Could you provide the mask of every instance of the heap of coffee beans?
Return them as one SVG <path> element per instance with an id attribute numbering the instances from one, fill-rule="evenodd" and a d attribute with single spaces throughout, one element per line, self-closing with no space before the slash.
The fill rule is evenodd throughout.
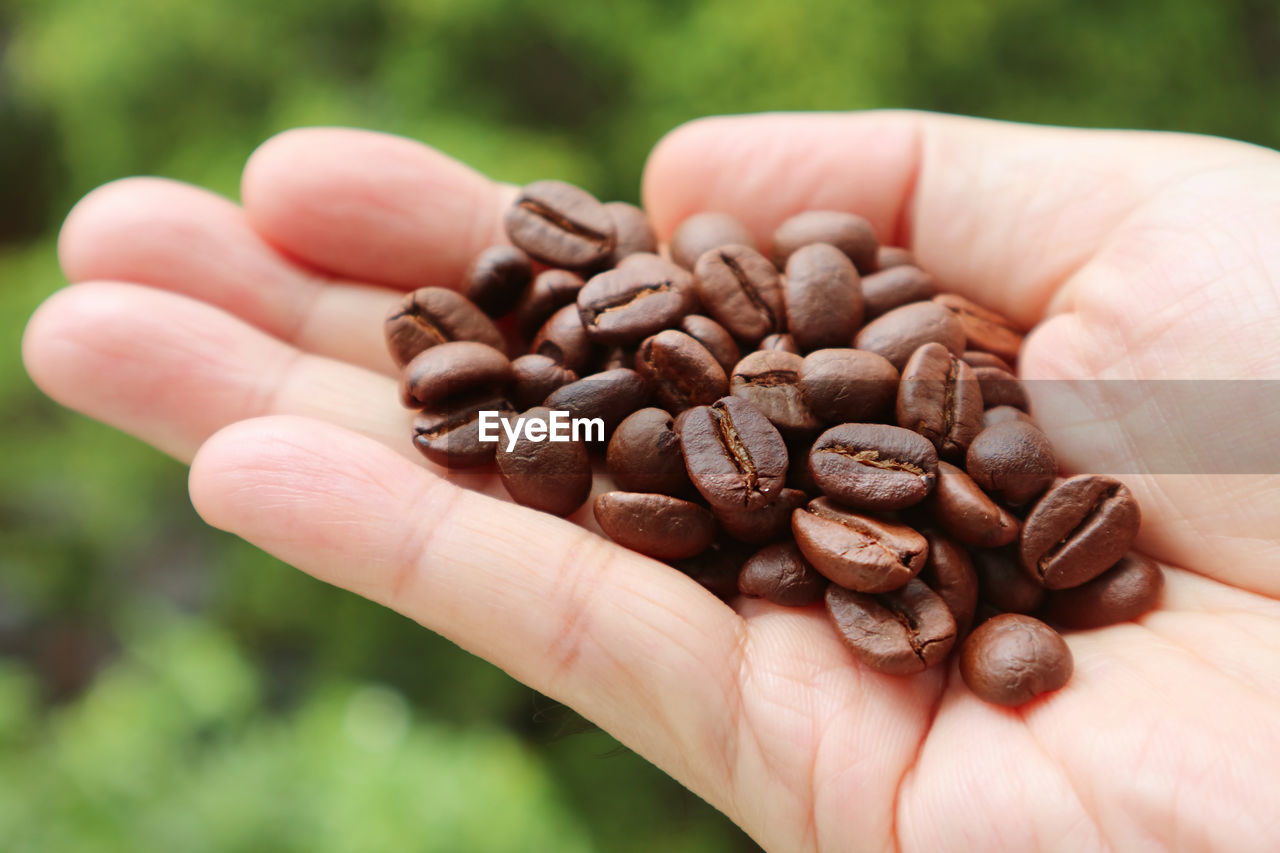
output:
<path id="1" fill-rule="evenodd" d="M 781 223 L 766 256 L 743 225 L 724 213 L 700 213 L 684 221 L 661 252 L 643 211 L 625 203 L 602 204 L 582 189 L 554 180 L 525 186 L 504 221 L 511 244 L 488 247 L 475 258 L 458 289 L 427 286 L 408 295 L 386 321 L 387 341 L 401 372 L 402 401 L 416 411 L 412 442 L 429 460 L 454 469 L 493 465 L 514 501 L 564 517 L 583 507 L 593 489 L 593 472 L 603 467 L 614 488 L 594 498 L 594 516 L 603 532 L 617 543 L 681 569 L 723 599 L 740 594 L 800 608 L 824 601 L 832 623 L 861 662 L 880 672 L 907 675 L 944 662 L 960 640 L 960 670 L 966 684 L 983 700 L 1012 707 L 1064 686 L 1073 671 L 1069 648 L 1044 619 L 1063 628 L 1093 628 L 1135 618 L 1155 606 L 1163 583 L 1159 567 L 1129 551 L 1139 526 L 1139 508 L 1128 487 L 1108 476 L 1059 477 L 1051 444 L 1029 414 L 1028 394 L 1014 373 L 1023 336 L 1008 319 L 961 296 L 942 292 L 906 249 L 880 246 L 867 220 L 846 212 L 808 210 Z M 558 418 L 584 419 L 584 432 L 556 435 Z"/>

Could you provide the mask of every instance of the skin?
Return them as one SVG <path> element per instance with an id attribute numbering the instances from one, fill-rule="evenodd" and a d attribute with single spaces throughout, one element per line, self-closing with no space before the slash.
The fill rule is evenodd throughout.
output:
<path id="1" fill-rule="evenodd" d="M 440 476 L 412 450 L 380 324 L 401 291 L 426 284 L 455 284 L 476 250 L 501 239 L 501 213 L 513 192 L 412 141 L 346 129 L 292 130 L 263 144 L 245 168 L 242 208 L 195 187 L 154 179 L 126 179 L 93 191 L 68 216 L 59 250 L 71 286 L 51 296 L 31 320 L 23 346 L 29 373 L 50 396 L 188 461 L 193 505 L 210 524 L 233 532 L 313 575 L 398 610 L 581 712 L 721 809 L 769 850 L 1280 849 L 1280 779 L 1280 476 L 1121 475 L 1145 507 L 1139 548 L 1167 569 L 1163 606 L 1137 622 L 1068 636 L 1077 672 L 1065 690 L 1013 711 L 983 704 L 965 690 L 953 666 L 901 679 L 858 667 L 817 608 L 790 611 L 757 599 L 726 607 L 681 574 L 614 546 L 580 526 L 501 501 L 490 484 Z M 1280 154 L 1238 143 L 1195 136 L 1040 128 L 913 113 L 708 118 L 677 129 L 657 146 L 647 166 L 643 193 L 660 240 L 697 210 L 731 211 L 765 246 L 776 223 L 804 208 L 840 208 L 865 214 L 886 243 L 908 246 L 944 286 L 1036 328 L 1020 363 L 1024 378 L 1280 378 Z M 1141 430 L 1119 410 L 1082 433 L 1047 424 L 1067 470 L 1145 470 L 1125 463 Z M 1239 439 L 1273 452 L 1280 438 L 1244 400 Z"/>

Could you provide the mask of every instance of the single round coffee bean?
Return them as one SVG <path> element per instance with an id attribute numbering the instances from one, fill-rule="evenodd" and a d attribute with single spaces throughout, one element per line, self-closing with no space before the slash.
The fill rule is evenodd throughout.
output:
<path id="1" fill-rule="evenodd" d="M 1022 505 L 1040 494 L 1052 483 L 1056 469 L 1056 461 L 1047 437 L 1034 423 L 1018 420 L 1012 420 L 992 425 L 982 430 L 970 444 L 965 459 L 965 467 L 968 473 L 982 489 L 1012 505 Z"/>
<path id="2" fill-rule="evenodd" d="M 962 356 L 964 361 L 974 368 L 987 367 L 998 368 L 1013 375 L 1015 371 L 1010 363 L 994 354 L 970 349 L 966 349 Z"/>
<path id="3" fill-rule="evenodd" d="M 688 474 L 695 487 L 712 506 L 721 509 L 759 509 L 777 500 L 785 481 L 788 464 L 786 447 L 776 428 L 753 406 L 745 400 L 730 396 L 709 405 L 687 409 L 675 423 Z"/>
<path id="4" fill-rule="evenodd" d="M 385 334 L 390 354 L 398 367 L 403 367 L 422 351 L 439 344 L 455 341 L 468 340 L 486 344 L 501 351 L 505 351 L 506 343 L 501 333 L 489 318 L 477 307 L 456 291 L 441 287 L 425 287 L 407 294 L 390 313 L 385 322 Z"/>
<path id="5" fill-rule="evenodd" d="M 896 399 L 896 419 L 900 426 L 918 433 L 932 443 L 943 458 L 961 460 L 967 448 L 980 431 L 983 402 L 981 388 L 971 367 L 938 343 L 927 343 L 918 348 L 904 365 Z"/>
<path id="6" fill-rule="evenodd" d="M 914 254 L 909 250 L 901 247 L 883 246 L 878 247 L 877 256 L 877 270 L 884 270 L 895 267 L 907 265 L 916 265 Z"/>
<path id="7" fill-rule="evenodd" d="M 738 589 L 742 595 L 753 598 L 762 598 L 782 606 L 805 606 L 822 601 L 828 584 L 827 580 L 810 565 L 793 542 L 785 542 L 766 546 L 749 558 L 743 566 L 738 579 Z"/>
<path id="8" fill-rule="evenodd" d="M 532 264 L 528 255 L 517 247 L 497 244 L 481 251 L 473 260 L 463 277 L 463 292 L 474 304 L 491 317 L 500 317 L 510 312 L 514 307 L 532 278 Z"/>
<path id="9" fill-rule="evenodd" d="M 511 363 L 503 353 L 485 344 L 469 341 L 454 341 L 437 345 L 420 353 L 403 369 L 400 379 L 401 403 L 408 408 L 427 408 L 450 398 L 458 398 L 486 390 L 495 390 L 504 386 L 513 378 Z"/>
<path id="10" fill-rule="evenodd" d="M 785 310 L 789 329 L 796 345 L 804 352 L 827 348 L 847 346 L 863 322 L 864 307 L 859 274 L 847 256 L 835 247 L 824 243 L 816 243 L 798 248 L 786 262 L 784 282 Z"/>
<path id="11" fill-rule="evenodd" d="M 688 272 L 675 265 L 659 260 L 635 263 L 594 275 L 577 294 L 577 305 L 582 324 L 590 340 L 603 345 L 638 344 L 641 340 L 662 330 L 677 325 L 682 317 L 694 310 L 696 296 L 694 282 Z"/>
<path id="12" fill-rule="evenodd" d="M 583 189 L 561 181 L 543 180 L 525 186 L 505 217 L 504 223 L 508 239 L 532 257 L 550 266 L 569 269 L 583 269 L 604 261 L 614 249 L 616 237 L 613 217 L 604 205 Z"/>
<path id="13" fill-rule="evenodd" d="M 854 214 L 841 211 L 817 211 L 801 212 L 782 222 L 773 234 L 772 243 L 773 247 L 772 256 L 779 268 L 783 268 L 793 253 L 802 248 L 815 243 L 825 243 L 833 246 L 847 256 L 861 274 L 869 274 L 876 270 L 879 242 L 868 220 Z"/>
<path id="14" fill-rule="evenodd" d="M 984 410 L 982 418 L 982 426 L 983 430 L 997 423 L 1016 420 L 1034 423 L 1034 419 L 1024 411 L 1009 405 L 998 405 Z"/>
<path id="15" fill-rule="evenodd" d="M 1135 554 L 1129 554 L 1101 575 L 1079 586 L 1049 593 L 1044 613 L 1047 620 L 1062 627 L 1072 629 L 1092 629 L 1134 620 L 1156 607 L 1164 585 L 1163 573 L 1153 561 Z"/>
<path id="16" fill-rule="evenodd" d="M 518 409 L 522 410 L 541 405 L 548 395 L 559 388 L 578 379 L 578 375 L 547 356 L 535 354 L 527 354 L 511 361 L 512 378 L 509 389 L 509 397 Z"/>
<path id="17" fill-rule="evenodd" d="M 827 588 L 825 599 L 829 616 L 846 643 L 861 662 L 877 672 L 894 675 L 908 675 L 918 673 L 945 660 L 955 642 L 956 628 L 954 619 L 945 601 L 920 580 L 910 580 L 898 590 L 879 595 L 869 595 L 849 590 L 833 584 Z"/>
<path id="18" fill-rule="evenodd" d="M 1129 551 L 1140 525 L 1140 508 L 1128 487 L 1114 478 L 1098 475 L 1079 475 L 1057 483 L 1039 499 L 1024 522 L 1020 542 L 1020 557 L 1024 568 L 1047 589 L 1067 589 L 1087 582 L 1118 562 Z"/>
<path id="19" fill-rule="evenodd" d="M 961 651 L 960 670 L 963 680 L 974 694 L 988 703 L 1009 707 L 1020 706 L 1043 694 L 1058 690 L 1068 682 L 1073 670 L 1073 659 L 1069 648 L 1061 636 L 1046 624 L 1029 616 L 1017 614 L 1001 614 L 990 619 L 975 629 L 965 641 Z"/>
<path id="20" fill-rule="evenodd" d="M 980 385 L 983 404 L 987 407 L 1010 406 L 1026 411 L 1030 410 L 1030 401 L 1025 386 L 1015 375 L 997 367 L 972 368 L 973 375 Z"/>
<path id="21" fill-rule="evenodd" d="M 801 356 L 780 350 L 763 350 L 748 354 L 735 366 L 730 376 L 730 391 L 732 395 L 749 401 L 780 430 L 787 434 L 812 433 L 820 429 L 821 424 L 806 404 L 799 386 L 799 376 L 803 360 Z"/>
<path id="22" fill-rule="evenodd" d="M 906 525 L 865 516 L 840 506 L 827 498 L 818 498 L 792 515 L 792 527 L 796 543 L 810 563 L 827 578 L 845 588 L 868 593 L 886 592 L 898 588 L 919 573 L 927 558 L 927 542 L 921 534 Z"/>
<path id="23" fill-rule="evenodd" d="M 642 209 L 626 202 L 615 202 L 604 203 L 614 223 L 616 237 L 614 248 L 607 261 L 607 265 L 613 266 L 630 255 L 638 253 L 655 253 L 657 249 L 657 241 L 647 216 Z"/>
<path id="24" fill-rule="evenodd" d="M 755 243 L 751 234 L 742 223 L 728 214 L 716 212 L 703 212 L 689 217 L 678 226 L 672 236 L 669 246 L 671 258 L 675 263 L 688 270 L 693 270 L 699 258 L 710 250 L 730 245 L 740 245 L 755 248 Z"/>
<path id="25" fill-rule="evenodd" d="M 546 407 L 535 407 L 520 416 L 523 426 L 517 426 L 520 432 L 513 445 L 504 435 L 496 444 L 495 458 L 501 482 L 513 500 L 522 505 L 560 516 L 570 515 L 586 502 L 592 487 L 592 468 L 586 444 L 582 441 L 549 441 L 551 411 Z"/>
<path id="26" fill-rule="evenodd" d="M 827 497 L 848 507 L 870 510 L 897 510 L 919 503 L 932 491 L 937 475 L 938 457 L 932 444 L 915 432 L 890 425 L 847 423 L 828 429 L 814 442 L 808 461 L 815 482 Z"/>
<path id="27" fill-rule="evenodd" d="M 858 332 L 853 345 L 858 349 L 872 351 L 886 358 L 898 369 L 902 370 L 913 353 L 926 343 L 940 343 L 954 355 L 960 355 L 964 349 L 964 332 L 956 316 L 943 307 L 932 302 L 915 302 L 892 310 L 870 322 Z"/>
<path id="28" fill-rule="evenodd" d="M 794 337 L 788 333 L 774 333 L 763 338 L 757 347 L 757 351 L 777 350 L 797 355 L 803 354 Z"/>
<path id="29" fill-rule="evenodd" d="M 865 319 L 871 320 L 907 304 L 931 300 L 939 293 L 938 288 L 933 277 L 916 266 L 908 264 L 894 266 L 864 277 L 860 283 L 864 299 Z"/>
<path id="30" fill-rule="evenodd" d="M 737 339 L 753 345 L 769 334 L 782 331 L 785 326 L 785 305 L 782 287 L 776 268 L 760 253 L 746 245 L 727 245 L 703 253 L 694 266 L 698 295 L 707 311 Z"/>
<path id="31" fill-rule="evenodd" d="M 416 449 L 431 462 L 450 469 L 472 468 L 492 463 L 498 443 L 479 440 L 479 418 L 482 411 L 498 412 L 499 417 L 513 416 L 516 411 L 507 399 L 497 394 L 483 393 L 473 397 L 449 401 L 443 405 L 417 412 L 412 423 L 413 443 Z"/>
<path id="32" fill-rule="evenodd" d="M 703 315 L 691 314 L 681 319 L 679 328 L 703 345 L 712 354 L 728 376 L 741 357 L 740 349 L 727 330 L 717 322 Z"/>
<path id="33" fill-rule="evenodd" d="M 978 549 L 970 552 L 979 581 L 980 598 L 1000 612 L 1029 614 L 1039 610 L 1046 597 L 1046 589 L 1027 575 L 1018 564 L 1016 554 L 1007 549 Z"/>
<path id="34" fill-rule="evenodd" d="M 846 348 L 816 350 L 804 357 L 798 373 L 801 395 L 809 410 L 818 418 L 829 423 L 866 423 L 884 420 L 891 410 L 897 395 L 899 372 L 888 360 L 874 353 Z"/>
<path id="35" fill-rule="evenodd" d="M 608 445 L 606 457 L 607 468 L 617 487 L 623 491 L 666 494 L 680 497 L 689 495 L 694 491 L 688 478 L 672 415 L 663 409 L 649 407 L 640 409 L 626 417 L 615 430 Z"/>
<path id="36" fill-rule="evenodd" d="M 945 307 L 957 316 L 965 332 L 968 349 L 990 352 L 1009 362 L 1016 361 L 1022 342 L 1022 336 L 1008 318 L 956 294 L 938 294 L 933 301 Z"/>
<path id="37" fill-rule="evenodd" d="M 1018 519 L 991 499 L 963 470 L 945 462 L 939 462 L 936 485 L 929 501 L 934 520 L 952 537 L 963 544 L 975 547 L 992 548 L 1006 545 L 1017 539 L 1020 527 Z"/>
<path id="38" fill-rule="evenodd" d="M 553 314 L 564 306 L 576 303 L 577 294 L 586 283 L 581 276 L 571 271 L 559 269 L 547 269 L 537 274 L 515 309 L 516 324 L 522 336 L 530 340 Z"/>
<path id="39" fill-rule="evenodd" d="M 612 491 L 599 495 L 594 502 L 594 515 L 604 533 L 616 543 L 644 555 L 664 560 L 677 560 L 691 557 L 705 550 L 715 538 L 716 521 L 708 510 L 694 503 L 667 495 Z"/>
<path id="40" fill-rule="evenodd" d="M 666 562 L 670 565 L 684 573 L 722 601 L 728 602 L 738 594 L 738 581 L 741 567 L 751 554 L 750 547 L 724 537 L 718 537 L 707 549 L 692 557 Z"/>
<path id="41" fill-rule="evenodd" d="M 792 513 L 810 500 L 805 492 L 794 488 L 783 488 L 774 502 L 757 509 L 732 509 L 712 508 L 723 533 L 741 542 L 751 544 L 762 544 L 782 538 L 790 533 Z"/>
<path id="42" fill-rule="evenodd" d="M 645 382 L 636 371 L 626 368 L 618 368 L 593 374 L 563 386 L 550 394 L 543 403 L 549 408 L 567 411 L 572 417 L 590 419 L 601 418 L 606 437 L 631 413 L 649 404 L 649 394 Z"/>
<path id="43" fill-rule="evenodd" d="M 950 610 L 956 623 L 957 635 L 963 635 L 971 625 L 978 602 L 979 588 L 978 578 L 968 553 L 953 541 L 937 532 L 930 531 L 924 533 L 928 546 L 928 558 L 918 578 L 941 597 Z"/>
<path id="44" fill-rule="evenodd" d="M 696 405 L 708 405 L 729 394 L 729 383 L 726 374 L 713 355 L 694 338 L 682 332 L 670 329 L 647 338 L 641 343 L 634 360 L 637 372 L 648 382 L 659 405 L 675 415 Z"/>
<path id="45" fill-rule="evenodd" d="M 555 311 L 536 334 L 531 345 L 531 352 L 546 356 L 558 362 L 568 369 L 581 373 L 598 357 L 600 350 L 589 338 L 583 325 L 576 304 L 568 304 Z"/>

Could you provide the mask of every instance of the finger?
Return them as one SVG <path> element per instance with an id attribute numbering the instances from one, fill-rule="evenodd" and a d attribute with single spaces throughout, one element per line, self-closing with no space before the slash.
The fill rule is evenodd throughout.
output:
<path id="1" fill-rule="evenodd" d="M 113 182 L 89 194 L 72 210 L 60 234 L 59 252 L 64 272 L 70 281 L 109 280 L 130 281 L 180 293 L 218 307 L 303 350 L 386 372 L 395 369 L 382 338 L 382 321 L 400 296 L 399 292 L 363 284 L 329 280 L 285 258 L 250 227 L 241 208 L 210 192 L 177 182 L 151 178 L 134 178 Z"/>
<path id="2" fill-rule="evenodd" d="M 269 242 L 306 263 L 333 274 L 408 289 L 429 285 L 455 286 L 474 255 L 488 245 L 505 242 L 501 214 L 514 196 L 514 190 L 495 183 L 437 151 L 410 140 L 385 134 L 337 128 L 305 128 L 286 132 L 267 141 L 251 157 L 243 175 L 242 196 L 251 223 Z"/>

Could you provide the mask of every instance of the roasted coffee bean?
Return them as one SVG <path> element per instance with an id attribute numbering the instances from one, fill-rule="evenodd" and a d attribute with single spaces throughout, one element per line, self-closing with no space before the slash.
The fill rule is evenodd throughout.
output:
<path id="1" fill-rule="evenodd" d="M 966 349 L 962 356 L 964 361 L 974 368 L 987 367 L 997 368 L 1014 375 L 1014 369 L 1009 362 L 994 354 L 970 349 Z"/>
<path id="2" fill-rule="evenodd" d="M 805 357 L 798 372 L 801 397 L 815 417 L 830 423 L 873 422 L 883 420 L 893 407 L 898 388 L 899 372 L 888 360 L 874 353 L 846 348 L 816 350 Z"/>
<path id="3" fill-rule="evenodd" d="M 1042 694 L 1058 690 L 1066 684 L 1073 672 L 1073 658 L 1065 641 L 1049 626 L 1029 616 L 1014 614 L 1000 614 L 983 623 L 965 641 L 961 650 L 960 671 L 964 682 L 982 701 L 1006 707 L 1020 706 Z"/>
<path id="4" fill-rule="evenodd" d="M 614 220 L 608 209 L 585 190 L 561 181 L 543 180 L 525 186 L 505 217 L 504 223 L 508 239 L 532 257 L 550 266 L 569 269 L 583 269 L 604 261 L 614 249 L 616 240 Z"/>
<path id="5" fill-rule="evenodd" d="M 541 405 L 548 395 L 559 388 L 578 379 L 578 375 L 547 356 L 532 354 L 528 354 L 515 359 L 511 362 L 512 378 L 509 395 L 513 403 L 521 410 Z"/>
<path id="6" fill-rule="evenodd" d="M 655 253 L 657 249 L 657 241 L 647 217 L 643 210 L 626 202 L 607 202 L 604 206 L 609 213 L 614 223 L 616 236 L 614 249 L 606 262 L 608 266 L 616 266 L 618 262 L 633 254 L 640 253 Z"/>
<path id="7" fill-rule="evenodd" d="M 667 495 L 612 491 L 597 496 L 594 505 L 594 515 L 604 533 L 616 543 L 644 555 L 664 560 L 676 560 L 692 557 L 706 549 L 716 536 L 716 522 L 708 510 L 694 503 Z"/>
<path id="8" fill-rule="evenodd" d="M 720 523 L 721 529 L 728 535 L 741 542 L 753 544 L 762 544 L 784 537 L 790 533 L 792 512 L 808 503 L 807 493 L 794 488 L 783 488 L 774 502 L 758 509 L 728 509 L 714 508 L 713 512 Z"/>
<path id="9" fill-rule="evenodd" d="M 738 580 L 741 568 L 751 553 L 749 547 L 725 537 L 718 537 L 707 549 L 691 558 L 667 562 L 694 580 L 722 601 L 729 601 L 738 594 Z"/>
<path id="10" fill-rule="evenodd" d="M 525 427 L 512 446 L 503 430 L 501 439 L 496 445 L 495 458 L 500 478 L 509 495 L 519 504 L 560 516 L 567 516 L 582 506 L 590 494 L 592 483 L 592 469 L 586 445 L 583 441 L 564 441 L 534 440 Z M 532 420 L 542 424 L 542 435 L 548 435 L 550 411 L 547 407 L 536 407 L 519 416 L 527 422 Z"/>
<path id="11" fill-rule="evenodd" d="M 889 360 L 897 369 L 902 370 L 910 357 L 919 347 L 932 342 L 940 343 L 954 355 L 960 355 L 964 348 L 964 332 L 956 316 L 943 307 L 933 302 L 915 302 L 889 311 L 863 327 L 856 336 L 854 344 L 856 348 L 877 353 Z"/>
<path id="12" fill-rule="evenodd" d="M 970 445 L 965 457 L 965 469 L 982 489 L 1012 505 L 1021 505 L 1041 494 L 1053 481 L 1056 463 L 1048 438 L 1034 423 L 1018 420 L 1011 420 L 992 425 L 982 430 Z"/>
<path id="13" fill-rule="evenodd" d="M 681 497 L 691 495 L 693 490 L 686 471 L 672 415 L 663 409 L 643 408 L 626 417 L 615 430 L 608 444 L 606 462 L 608 470 L 618 488 L 625 491 L 668 494 Z"/>
<path id="14" fill-rule="evenodd" d="M 741 594 L 748 597 L 765 599 L 776 604 L 787 606 L 805 606 L 822 601 L 828 584 L 827 580 L 810 565 L 792 541 L 766 546 L 748 559 L 742 568 L 738 580 L 738 587 Z"/>
<path id="15" fill-rule="evenodd" d="M 706 310 L 738 340 L 754 344 L 772 333 L 782 331 L 785 326 L 785 302 L 777 270 L 763 255 L 748 246 L 728 245 L 708 251 L 699 258 L 694 268 L 699 297 Z"/>
<path id="16" fill-rule="evenodd" d="M 715 212 L 704 212 L 692 216 L 684 220 L 673 233 L 669 247 L 671 258 L 674 262 L 688 270 L 693 270 L 699 258 L 708 251 L 728 245 L 740 245 L 755 248 L 755 243 L 750 232 L 737 220 L 728 214 Z"/>
<path id="17" fill-rule="evenodd" d="M 910 250 L 900 247 L 880 246 L 877 253 L 877 271 L 905 265 L 917 265 L 914 255 Z"/>
<path id="18" fill-rule="evenodd" d="M 786 449 L 781 436 L 773 425 L 753 405 L 730 395 L 709 406 L 700 406 L 684 411 L 675 423 L 689 478 L 711 506 L 721 509 L 758 509 L 775 501 L 784 486 L 788 463 Z"/>
<path id="19" fill-rule="evenodd" d="M 408 408 L 427 408 L 438 404 L 449 398 L 457 398 L 485 391 L 494 391 L 506 385 L 513 377 L 511 363 L 503 353 L 487 345 L 470 341 L 455 341 L 437 345 L 420 353 L 402 371 L 400 381 L 401 403 Z"/>
<path id="20" fill-rule="evenodd" d="M 450 401 L 442 406 L 418 412 L 412 421 L 413 444 L 420 453 L 433 463 L 452 469 L 472 468 L 493 462 L 497 442 L 482 442 L 479 438 L 479 412 L 484 411 L 498 412 L 500 417 L 514 416 L 515 410 L 510 402 L 502 396 L 487 393 L 473 397 Z"/>
<path id="21" fill-rule="evenodd" d="M 581 373 L 599 356 L 600 350 L 589 338 L 582 324 L 576 304 L 569 304 L 555 311 L 533 338 L 531 352 L 549 357 L 571 370 Z"/>
<path id="22" fill-rule="evenodd" d="M 670 329 L 643 340 L 635 357 L 635 368 L 649 384 L 660 406 L 675 414 L 697 405 L 709 405 L 729 393 L 729 383 L 724 371 L 711 353 L 695 339 L 682 332 Z"/>
<path id="23" fill-rule="evenodd" d="M 896 400 L 896 419 L 900 426 L 917 432 L 933 444 L 943 458 L 961 461 L 967 448 L 980 431 L 983 402 L 981 388 L 971 367 L 938 343 L 929 343 L 918 348 L 904 366 Z"/>
<path id="24" fill-rule="evenodd" d="M 1009 544 L 1017 538 L 1020 526 L 1017 518 L 996 503 L 963 470 L 941 461 L 938 466 L 937 482 L 930 500 L 930 508 L 936 521 L 951 536 L 964 544 L 976 547 L 993 548 Z"/>
<path id="25" fill-rule="evenodd" d="M 799 373 L 803 360 L 801 356 L 780 350 L 764 350 L 748 354 L 735 367 L 730 377 L 730 390 L 733 395 L 749 401 L 758 409 L 780 430 L 788 434 L 812 433 L 822 426 L 807 406 L 799 388 Z"/>
<path id="26" fill-rule="evenodd" d="M 385 333 L 389 351 L 398 367 L 402 367 L 423 351 L 438 344 L 455 341 L 468 340 L 486 344 L 499 350 L 505 350 L 505 340 L 490 318 L 461 294 L 443 287 L 425 287 L 407 294 L 385 320 Z"/>
<path id="27" fill-rule="evenodd" d="M 828 612 L 835 626 L 860 661 L 877 672 L 895 675 L 907 675 L 920 672 L 941 662 L 946 658 L 955 642 L 956 623 L 945 601 L 920 580 L 910 580 L 898 590 L 878 595 L 869 595 L 849 590 L 833 584 L 827 588 L 825 599 Z"/>
<path id="28" fill-rule="evenodd" d="M 980 385 L 983 404 L 987 407 L 993 407 L 1005 405 L 1028 411 L 1030 407 L 1030 401 L 1023 383 L 1014 375 L 1000 368 L 992 367 L 972 368 L 972 373 Z"/>
<path id="29" fill-rule="evenodd" d="M 793 336 L 788 333 L 776 333 L 767 336 L 761 340 L 756 351 L 777 350 L 801 356 L 801 350 Z"/>
<path id="30" fill-rule="evenodd" d="M 496 244 L 479 253 L 472 262 L 463 277 L 463 292 L 474 304 L 491 317 L 500 317 L 510 312 L 514 307 L 532 278 L 532 264 L 528 255 L 516 247 Z"/>
<path id="31" fill-rule="evenodd" d="M 695 286 L 690 274 L 676 265 L 659 260 L 631 264 L 593 276 L 578 293 L 577 304 L 581 320 L 589 338 L 596 343 L 607 345 L 637 344 L 646 337 L 678 324 L 681 318 L 695 308 Z"/>
<path id="32" fill-rule="evenodd" d="M 1087 629 L 1098 628 L 1136 619 L 1151 610 L 1157 605 L 1164 583 L 1163 573 L 1153 561 L 1135 554 L 1128 554 L 1118 563 L 1094 579 L 1076 587 L 1049 593 L 1044 613 L 1048 621 L 1069 629 Z"/>
<path id="33" fill-rule="evenodd" d="M 817 243 L 825 243 L 833 246 L 847 256 L 861 274 L 868 274 L 876 270 L 879 242 L 868 220 L 854 214 L 840 211 L 818 211 L 802 212 L 787 219 L 775 231 L 772 238 L 773 252 L 772 256 L 779 269 L 783 268 L 793 253 L 806 246 Z"/>
<path id="34" fill-rule="evenodd" d="M 1078 586 L 1096 577 L 1119 561 L 1129 550 L 1140 526 L 1140 512 L 1137 502 L 1128 488 L 1118 480 L 1100 475 L 1079 475 L 1057 483 L 1037 502 L 1024 522 L 1020 542 L 1020 555 L 1023 567 L 1044 586 L 1050 589 L 1065 589 Z"/>
<path id="35" fill-rule="evenodd" d="M 1016 361 L 1023 338 L 1008 318 L 956 294 L 939 294 L 933 301 L 945 307 L 957 316 L 965 332 L 968 349 L 990 352 L 1010 362 Z"/>
<path id="36" fill-rule="evenodd" d="M 1046 590 L 1022 570 L 1018 564 L 1016 554 L 1009 549 L 977 549 L 970 554 L 979 580 L 980 597 L 1000 612 L 1017 613 L 1032 613 L 1038 610 L 1045 600 Z"/>
<path id="37" fill-rule="evenodd" d="M 793 514 L 792 527 L 796 542 L 807 559 L 827 578 L 843 587 L 861 592 L 878 593 L 899 588 L 921 570 L 927 558 L 927 543 L 923 536 L 908 526 L 863 515 L 842 507 L 827 498 L 818 498 Z"/>
<path id="38" fill-rule="evenodd" d="M 937 474 L 938 458 L 934 447 L 918 433 L 890 425 L 846 423 L 826 430 L 814 443 L 808 461 L 816 483 L 829 498 L 851 508 L 873 510 L 896 510 L 916 504 L 923 500 L 933 488 Z"/>
<path id="39" fill-rule="evenodd" d="M 994 424 L 1016 420 L 1034 423 L 1033 418 L 1024 411 L 1007 405 L 999 405 L 987 409 L 983 412 L 982 423 L 983 431 Z"/>
<path id="40" fill-rule="evenodd" d="M 909 264 L 894 266 L 864 277 L 861 282 L 866 320 L 872 320 L 892 310 L 908 304 L 930 300 L 939 292 L 933 277 L 915 266 Z"/>
<path id="41" fill-rule="evenodd" d="M 610 435 L 623 419 L 633 412 L 648 405 L 649 395 L 644 380 L 635 370 L 620 368 L 589 375 L 562 387 L 548 396 L 543 404 L 549 408 L 565 410 L 575 418 L 602 418 L 606 436 Z"/>
<path id="42" fill-rule="evenodd" d="M 789 330 L 797 346 L 804 352 L 827 348 L 848 346 L 863 321 L 864 308 L 859 274 L 847 256 L 833 246 L 822 242 L 798 248 L 786 262 L 784 284 L 785 309 Z"/>
<path id="43" fill-rule="evenodd" d="M 711 352 L 728 376 L 741 357 L 740 349 L 727 330 L 713 319 L 697 314 L 684 316 L 680 322 L 680 330 L 694 338 Z"/>
<path id="44" fill-rule="evenodd" d="M 955 620 L 958 635 L 963 635 L 971 625 L 977 605 L 979 590 L 978 578 L 971 560 L 966 550 L 941 534 L 932 531 L 924 533 L 928 546 L 928 560 L 918 577 L 945 601 Z"/>
<path id="45" fill-rule="evenodd" d="M 531 339 L 548 319 L 558 310 L 565 306 L 576 303 L 577 294 L 586 283 L 581 276 L 571 271 L 558 269 L 547 269 L 536 275 L 515 309 L 516 324 L 524 339 Z"/>

